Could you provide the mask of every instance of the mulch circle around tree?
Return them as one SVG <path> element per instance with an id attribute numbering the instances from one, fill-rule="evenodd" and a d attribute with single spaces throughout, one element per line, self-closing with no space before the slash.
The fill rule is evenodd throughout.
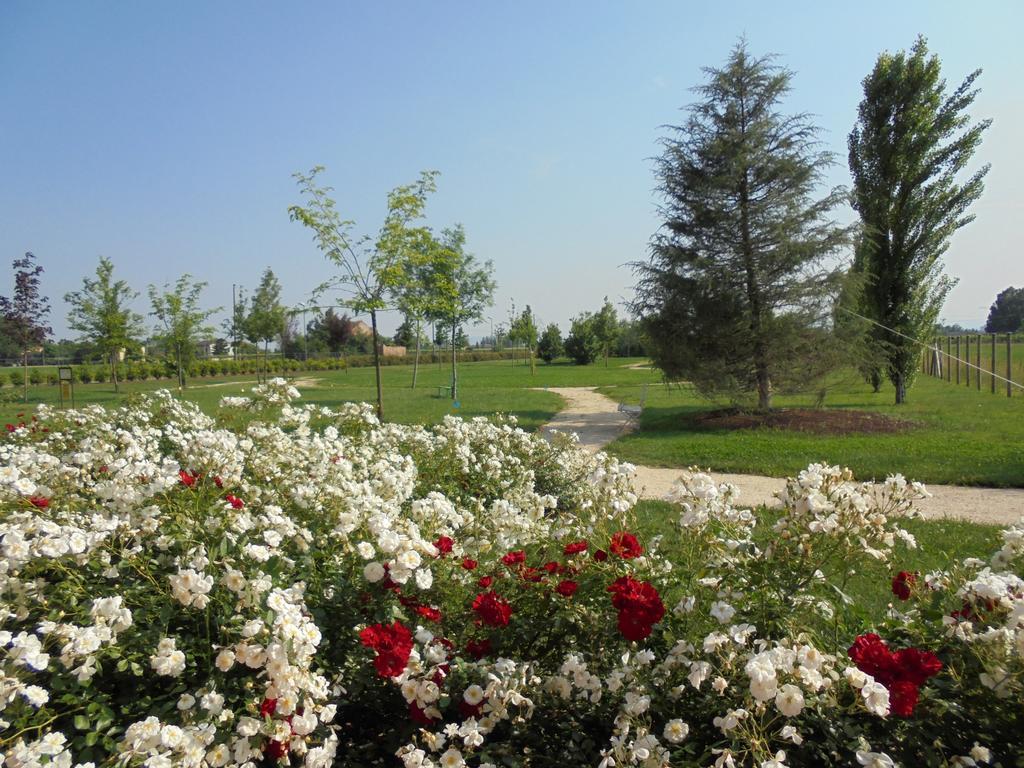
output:
<path id="1" fill-rule="evenodd" d="M 914 422 L 868 411 L 838 409 L 788 408 L 766 412 L 746 411 L 730 408 L 696 414 L 688 419 L 693 428 L 711 430 L 735 430 L 767 428 L 806 433 L 829 435 L 902 433 L 914 429 L 919 425 Z"/>

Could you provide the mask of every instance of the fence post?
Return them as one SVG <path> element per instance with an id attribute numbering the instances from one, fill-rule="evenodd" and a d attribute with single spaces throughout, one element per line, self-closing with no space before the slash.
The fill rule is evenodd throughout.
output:
<path id="1" fill-rule="evenodd" d="M 970 335 L 965 335 L 965 344 L 966 348 L 965 357 L 965 367 L 966 385 L 969 389 L 971 385 L 971 369 L 970 365 L 971 355 L 971 339 Z"/>
<path id="2" fill-rule="evenodd" d="M 980 334 L 977 336 L 976 353 L 976 388 L 979 392 L 981 389 L 981 374 L 982 370 L 981 359 L 982 338 Z"/>
<path id="3" fill-rule="evenodd" d="M 996 333 L 991 333 L 991 374 L 992 372 L 991 381 L 991 393 L 996 394 L 996 378 L 997 374 L 996 353 Z"/>
<path id="4" fill-rule="evenodd" d="M 1006 345 L 1007 358 L 1006 365 L 1007 391 L 1007 398 L 1012 397 L 1012 373 L 1011 360 L 1012 338 L 1012 334 L 1007 332 Z"/>
<path id="5" fill-rule="evenodd" d="M 961 363 L 960 359 L 961 347 L 961 339 L 960 335 L 957 335 L 956 340 L 956 384 L 959 385 L 960 383 L 960 373 Z"/>

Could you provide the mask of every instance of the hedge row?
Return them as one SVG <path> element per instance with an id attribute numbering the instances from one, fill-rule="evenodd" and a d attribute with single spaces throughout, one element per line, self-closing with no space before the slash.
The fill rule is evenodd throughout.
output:
<path id="1" fill-rule="evenodd" d="M 277 375 L 373 366 L 374 360 L 372 353 L 338 358 L 318 358 L 309 360 L 272 358 L 266 362 L 270 375 Z M 255 375 L 262 367 L 262 360 L 250 358 L 241 360 L 223 359 L 199 360 L 190 365 L 186 375 L 190 378 L 205 378 L 222 376 Z M 170 361 L 162 360 L 129 362 L 118 366 L 118 379 L 129 381 L 176 379 L 176 369 Z M 76 383 L 108 382 L 111 373 L 109 365 L 97 364 L 71 366 Z M 511 351 L 499 352 L 480 350 L 459 351 L 459 362 L 472 362 L 511 359 Z M 58 383 L 57 372 L 30 367 L 29 382 L 34 385 Z M 12 368 L 5 377 L 0 374 L 0 385 L 22 386 L 24 374 L 22 368 Z M 411 365 L 415 355 L 381 357 L 382 365 Z M 422 352 L 419 363 L 426 364 L 450 361 L 450 355 Z"/>

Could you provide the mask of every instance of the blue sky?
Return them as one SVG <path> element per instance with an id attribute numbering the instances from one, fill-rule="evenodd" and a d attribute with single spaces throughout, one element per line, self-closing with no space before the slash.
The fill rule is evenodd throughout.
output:
<path id="1" fill-rule="evenodd" d="M 298 303 L 333 273 L 300 225 L 290 222 L 285 209 L 298 199 L 291 172 L 323 163 L 342 213 L 372 234 L 381 223 L 387 191 L 430 168 L 442 172 L 427 220 L 438 229 L 459 221 L 466 227 L 470 251 L 495 263 L 499 288 L 491 317 L 504 322 L 512 301 L 565 328 L 571 315 L 628 297 L 634 280 L 625 263 L 645 258 L 648 240 L 658 226 L 651 162 L 664 124 L 678 122 L 705 65 L 720 65 L 742 34 L 755 54 L 773 52 L 796 74 L 786 109 L 813 112 L 838 160 L 831 181 L 848 185 L 844 146 L 860 96 L 860 82 L 881 50 L 906 48 L 923 32 L 953 85 L 974 68 L 984 69 L 974 116 L 995 121 L 976 160 L 993 164 L 975 222 L 956 236 L 946 257 L 947 272 L 960 279 L 943 312 L 948 321 L 977 325 L 999 289 L 1024 283 L 1016 225 L 1024 212 L 1024 156 L 1019 147 L 1024 111 L 1023 60 L 1018 38 L 1024 13 L 1020 2 L 907 2 L 811 3 L 579 2 L 455 3 L 399 2 L 45 2 L 4 0 L 0 10 L 0 293 L 10 292 L 9 262 L 31 249 L 43 265 L 57 335 L 66 334 L 64 292 L 77 289 L 102 253 L 141 294 L 137 309 L 146 313 L 145 286 L 172 281 L 185 271 L 208 282 L 207 304 L 230 306 L 232 282 L 254 287 L 266 265 L 278 272 L 287 302 Z"/>

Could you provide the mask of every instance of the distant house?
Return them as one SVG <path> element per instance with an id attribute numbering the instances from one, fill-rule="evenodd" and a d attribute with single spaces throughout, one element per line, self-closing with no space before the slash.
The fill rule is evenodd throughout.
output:
<path id="1" fill-rule="evenodd" d="M 383 344 L 379 345 L 381 350 L 380 354 L 385 357 L 396 356 L 403 356 L 407 354 L 407 348 L 404 346 L 393 346 Z"/>
<path id="2" fill-rule="evenodd" d="M 357 320 L 352 323 L 352 334 L 355 336 L 360 336 L 373 337 L 373 332 L 372 327 L 363 321 Z"/>

